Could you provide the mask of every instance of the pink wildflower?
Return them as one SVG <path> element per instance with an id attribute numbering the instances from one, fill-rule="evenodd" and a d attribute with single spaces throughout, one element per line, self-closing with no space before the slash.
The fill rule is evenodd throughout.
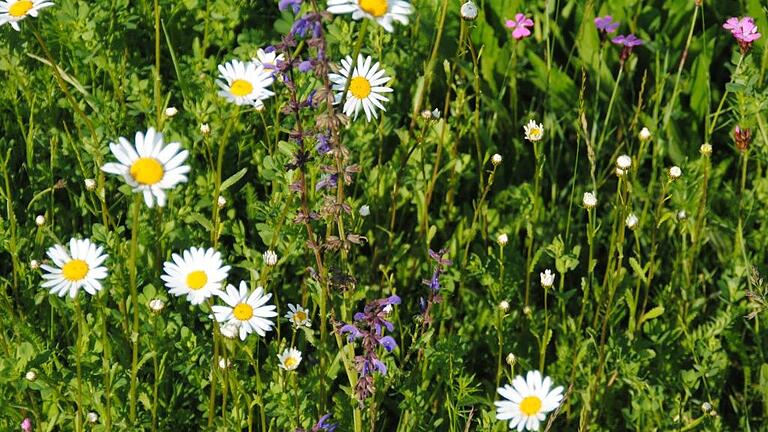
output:
<path id="1" fill-rule="evenodd" d="M 27 417 L 22 421 L 21 425 L 20 425 L 23 432 L 31 432 L 32 430 L 32 423 L 31 419 Z"/>
<path id="2" fill-rule="evenodd" d="M 723 28 L 729 30 L 739 44 L 742 53 L 746 53 L 750 48 L 752 43 L 761 37 L 757 27 L 752 17 L 747 16 L 742 18 L 731 17 L 723 24 Z"/>
<path id="3" fill-rule="evenodd" d="M 512 36 L 517 40 L 525 38 L 531 35 L 531 31 L 526 27 L 533 27 L 534 23 L 532 19 L 528 18 L 522 13 L 517 13 L 514 20 L 507 20 L 505 24 L 508 29 L 513 29 Z"/>

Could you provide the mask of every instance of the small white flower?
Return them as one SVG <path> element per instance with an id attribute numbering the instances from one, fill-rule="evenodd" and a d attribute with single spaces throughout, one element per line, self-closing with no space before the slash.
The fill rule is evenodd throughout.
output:
<path id="1" fill-rule="evenodd" d="M 435 120 L 439 120 L 441 117 L 441 112 L 438 108 L 434 108 L 431 113 L 432 115 L 432 119 Z"/>
<path id="2" fill-rule="evenodd" d="M 712 145 L 708 143 L 705 143 L 700 146 L 700 153 L 704 156 L 710 156 L 712 153 Z"/>
<path id="3" fill-rule="evenodd" d="M 263 259 L 264 263 L 268 266 L 273 266 L 277 264 L 278 258 L 277 254 L 273 251 L 271 250 L 267 250 L 267 251 L 263 253 Z"/>
<path id="4" fill-rule="evenodd" d="M 639 139 L 642 141 L 646 141 L 650 139 L 651 138 L 651 134 L 650 130 L 646 127 L 643 127 L 639 133 Z"/>
<path id="5" fill-rule="evenodd" d="M 15 31 L 21 31 L 18 22 L 29 16 L 33 17 L 37 17 L 40 10 L 47 7 L 55 5 L 53 2 L 44 0 L 9 0 L 5 1 L 0 1 L 0 26 L 9 23 Z"/>
<path id="6" fill-rule="evenodd" d="M 385 315 L 389 315 L 393 310 L 393 308 L 391 304 L 387 304 L 383 309 L 382 307 L 382 311 Z"/>
<path id="7" fill-rule="evenodd" d="M 211 296 L 220 294 L 223 282 L 227 277 L 230 267 L 223 265 L 220 253 L 211 248 L 206 249 L 193 247 L 180 254 L 172 253 L 172 261 L 164 262 L 164 274 L 160 276 L 171 294 L 177 296 L 186 295 L 191 304 L 198 305 Z"/>
<path id="8" fill-rule="evenodd" d="M 509 302 L 506 300 L 502 300 L 499 304 L 498 306 L 499 308 L 502 312 L 506 312 L 509 310 L 510 306 Z"/>
<path id="9" fill-rule="evenodd" d="M 627 171 L 622 169 L 618 167 L 615 168 L 615 173 L 617 177 L 622 177 L 626 175 L 627 173 Z"/>
<path id="10" fill-rule="evenodd" d="M 178 110 L 174 107 L 169 107 L 165 109 L 165 116 L 170 118 L 171 117 L 175 116 L 178 112 Z"/>
<path id="11" fill-rule="evenodd" d="M 548 376 L 543 379 L 539 371 L 529 371 L 525 379 L 519 375 L 513 380 L 512 385 L 508 384 L 496 390 L 504 399 L 494 402 L 497 409 L 496 420 L 509 421 L 509 428 L 521 431 L 525 429 L 531 431 L 539 431 L 540 423 L 545 421 L 547 413 L 554 411 L 560 404 L 563 398 L 563 386 L 552 389 L 553 382 Z"/>
<path id="12" fill-rule="evenodd" d="M 711 403 L 707 402 L 703 402 L 705 403 L 702 403 L 701 408 L 704 413 L 706 413 L 712 410 L 712 406 Z"/>
<path id="13" fill-rule="evenodd" d="M 277 66 L 278 61 L 284 61 L 285 58 L 283 53 L 278 54 L 276 50 L 272 50 L 271 52 L 266 52 L 264 49 L 260 48 L 257 51 L 256 58 L 252 59 L 255 64 L 264 66 L 266 69 L 274 71 Z"/>
<path id="14" fill-rule="evenodd" d="M 502 161 L 502 157 L 501 155 L 497 153 L 492 156 L 491 161 L 494 166 L 498 166 Z"/>
<path id="15" fill-rule="evenodd" d="M 84 184 L 87 190 L 89 191 L 93 191 L 96 187 L 97 184 L 95 180 L 91 178 L 87 178 L 84 180 Z"/>
<path id="16" fill-rule="evenodd" d="M 512 353 L 510 351 L 506 357 L 506 362 L 509 366 L 513 366 L 516 362 L 516 356 Z"/>
<path id="17" fill-rule="evenodd" d="M 540 273 L 540 278 L 541 286 L 546 289 L 550 288 L 553 286 L 555 279 L 556 274 L 552 273 L 550 269 L 545 269 L 544 273 Z"/>
<path id="18" fill-rule="evenodd" d="M 272 297 L 272 293 L 266 294 L 261 286 L 250 292 L 245 281 L 240 281 L 239 290 L 232 285 L 228 285 L 225 292 L 219 294 L 220 299 L 224 301 L 227 305 L 213 305 L 212 309 L 215 319 L 221 323 L 236 322 L 239 326 L 239 335 L 241 340 L 245 340 L 248 334 L 254 332 L 263 338 L 267 331 L 271 331 L 275 323 L 269 319 L 277 316 L 276 305 L 266 304 Z"/>
<path id="19" fill-rule="evenodd" d="M 231 362 L 228 358 L 220 357 L 219 356 L 218 365 L 220 369 L 227 369 L 231 367 Z"/>
<path id="20" fill-rule="evenodd" d="M 359 209 L 359 213 L 361 216 L 366 217 L 370 215 L 370 209 L 369 205 L 362 205 Z"/>
<path id="21" fill-rule="evenodd" d="M 625 221 L 626 227 L 631 230 L 636 228 L 639 221 L 638 217 L 633 213 L 631 213 L 626 217 Z"/>
<path id="22" fill-rule="evenodd" d="M 274 79 L 272 70 L 266 69 L 264 65 L 249 61 L 245 62 L 236 59 L 218 66 L 220 76 L 216 83 L 221 89 L 218 93 L 220 96 L 237 105 L 251 105 L 255 107 L 263 107 L 263 101 L 275 94 L 267 88 L 273 83 Z"/>
<path id="23" fill-rule="evenodd" d="M 679 221 L 683 221 L 687 219 L 687 214 L 685 210 L 679 210 L 677 214 L 677 218 Z"/>
<path id="24" fill-rule="evenodd" d="M 362 109 L 369 123 L 372 118 L 378 118 L 377 110 L 387 111 L 382 103 L 390 100 L 382 94 L 393 92 L 392 88 L 385 85 L 391 80 L 378 61 L 372 64 L 372 57 L 359 55 L 355 63 L 349 55 L 341 60 L 341 67 L 338 73 L 330 73 L 329 78 L 333 85 L 332 87 L 335 94 L 334 105 L 343 102 L 343 111 L 345 115 L 355 118 Z M 348 83 L 348 92 L 343 95 Z"/>
<path id="25" fill-rule="evenodd" d="M 220 334 L 226 338 L 230 339 L 234 339 L 238 337 L 239 333 L 239 323 L 232 321 L 227 323 L 220 327 Z"/>
<path id="26" fill-rule="evenodd" d="M 210 132 L 210 128 L 208 123 L 202 123 L 200 126 L 200 131 L 202 135 L 208 135 Z"/>
<path id="27" fill-rule="evenodd" d="M 585 192 L 583 196 L 583 200 L 582 200 L 584 208 L 590 209 L 594 208 L 597 204 L 597 199 L 595 193 L 591 192 Z"/>
<path id="28" fill-rule="evenodd" d="M 155 313 L 158 313 L 162 311 L 165 305 L 165 304 L 162 299 L 156 298 L 155 298 L 151 300 L 150 301 L 148 305 L 151 311 Z"/>
<path id="29" fill-rule="evenodd" d="M 33 259 L 33 260 L 30 261 L 30 268 L 34 270 L 38 269 L 40 266 L 40 265 L 38 261 Z"/>
<path id="30" fill-rule="evenodd" d="M 618 157 L 616 163 L 617 167 L 625 171 L 630 169 L 632 162 L 632 161 L 631 157 L 625 154 Z"/>
<path id="31" fill-rule="evenodd" d="M 478 9 L 474 2 L 470 0 L 462 4 L 460 11 L 461 17 L 465 20 L 471 21 L 476 19 L 478 14 Z"/>
<path id="32" fill-rule="evenodd" d="M 537 124 L 535 120 L 531 119 L 524 127 L 525 137 L 528 141 L 535 142 L 541 140 L 543 137 L 543 132 L 544 132 L 542 124 Z"/>
<path id="33" fill-rule="evenodd" d="M 91 424 L 95 424 L 98 422 L 99 418 L 98 414 L 95 412 L 92 411 L 87 414 L 87 421 Z"/>
<path id="34" fill-rule="evenodd" d="M 37 375 L 35 371 L 32 370 L 28 370 L 30 371 L 26 372 L 25 377 L 27 381 L 33 382 L 37 379 Z"/>
<path id="35" fill-rule="evenodd" d="M 352 19 L 357 20 L 364 18 L 373 19 L 388 32 L 394 32 L 392 22 L 396 21 L 407 26 L 408 22 L 408 17 L 414 10 L 413 6 L 408 2 L 403 0 L 328 0 L 327 5 L 327 11 L 333 14 L 341 14 L 352 13 Z"/>
<path id="36" fill-rule="evenodd" d="M 505 246 L 508 242 L 508 236 L 506 233 L 502 233 L 497 236 L 497 243 L 501 246 Z"/>
<path id="37" fill-rule="evenodd" d="M 280 363 L 279 367 L 287 371 L 293 371 L 298 367 L 302 360 L 302 353 L 298 350 L 294 348 L 284 349 L 283 353 L 278 355 Z"/>
<path id="38" fill-rule="evenodd" d="M 295 305 L 288 303 L 289 312 L 286 313 L 285 317 L 292 323 L 295 328 L 298 328 L 302 326 L 311 327 L 311 321 L 309 317 L 308 311 L 300 305 Z"/>
<path id="39" fill-rule="evenodd" d="M 682 176 L 682 172 L 680 167 L 678 166 L 673 166 L 669 169 L 668 174 L 671 180 L 674 180 L 678 179 Z"/>
<path id="40" fill-rule="evenodd" d="M 42 283 L 42 287 L 50 289 L 50 293 L 62 296 L 69 294 L 71 298 L 75 298 L 82 287 L 88 294 L 94 295 L 103 288 L 100 281 L 107 277 L 107 269 L 102 265 L 107 258 L 102 248 L 93 243 L 88 239 L 78 240 L 74 238 L 70 240 L 68 248 L 57 244 L 48 249 L 47 256 L 53 261 L 54 267 L 44 264 L 40 266 L 46 273 L 42 276 L 46 281 Z"/>
<path id="41" fill-rule="evenodd" d="M 219 208 L 223 208 L 226 204 L 227 203 L 226 199 L 222 196 L 219 196 L 217 200 L 217 204 Z"/>
<path id="42" fill-rule="evenodd" d="M 43 215 L 39 215 L 35 217 L 35 222 L 37 226 L 41 227 L 44 225 L 45 225 L 46 220 L 44 216 Z"/>
<path id="43" fill-rule="evenodd" d="M 431 120 L 432 118 L 432 113 L 431 111 L 427 109 L 428 110 L 423 110 L 421 113 L 422 118 L 426 120 Z"/>

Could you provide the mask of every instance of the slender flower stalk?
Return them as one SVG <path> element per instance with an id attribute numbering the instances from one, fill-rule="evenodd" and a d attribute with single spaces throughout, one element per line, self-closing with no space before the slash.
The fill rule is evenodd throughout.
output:
<path id="1" fill-rule="evenodd" d="M 108 318 L 104 302 L 104 296 L 100 296 L 98 301 L 101 318 L 101 325 L 102 362 L 105 405 L 105 421 L 104 426 L 106 431 L 111 431 L 112 424 L 111 409 L 112 390 L 111 385 L 110 367 L 111 363 L 111 350 L 110 339 L 108 333 Z"/>
<path id="2" fill-rule="evenodd" d="M 131 329 L 130 338 L 132 349 L 132 357 L 130 381 L 130 399 L 129 418 L 131 426 L 136 424 L 137 386 L 139 339 L 139 313 L 138 300 L 137 277 L 137 257 L 140 226 L 140 221 L 139 217 L 142 204 L 142 194 L 134 194 L 132 206 L 132 222 L 131 233 L 130 254 L 128 267 L 129 273 L 130 297 L 131 307 L 133 311 L 133 323 Z"/>
<path id="3" fill-rule="evenodd" d="M 75 430 L 79 432 L 83 430 L 84 415 L 83 392 L 83 384 L 81 362 L 83 339 L 83 316 L 79 301 L 79 297 L 75 297 L 74 304 L 77 326 L 76 352 L 75 354 L 78 392 L 77 405 L 78 409 L 75 421 Z"/>

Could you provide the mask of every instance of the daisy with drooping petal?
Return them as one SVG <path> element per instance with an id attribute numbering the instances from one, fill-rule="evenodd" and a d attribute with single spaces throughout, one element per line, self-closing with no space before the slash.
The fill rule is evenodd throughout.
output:
<path id="1" fill-rule="evenodd" d="M 556 409 L 560 404 L 563 398 L 563 386 L 551 389 L 553 382 L 548 376 L 543 379 L 539 371 L 529 371 L 525 379 L 521 376 L 517 376 L 510 385 L 498 388 L 498 392 L 505 400 L 493 402 L 497 406 L 496 420 L 509 420 L 509 428 L 521 431 L 525 429 L 531 431 L 538 431 L 541 422 L 545 420 L 546 414 Z"/>
<path id="2" fill-rule="evenodd" d="M 302 326 L 311 327 L 311 322 L 309 318 L 308 311 L 299 305 L 288 304 L 289 312 L 286 313 L 285 317 L 293 324 L 296 329 Z"/>
<path id="3" fill-rule="evenodd" d="M 63 297 L 68 293 L 74 299 L 81 287 L 92 296 L 102 289 L 101 280 L 107 277 L 107 268 L 101 265 L 107 259 L 107 254 L 103 254 L 103 249 L 87 239 L 79 240 L 72 238 L 69 243 L 69 250 L 62 246 L 57 244 L 48 249 L 47 256 L 53 261 L 54 267 L 44 264 L 40 267 L 48 273 L 42 276 L 46 280 L 41 286 L 50 289 L 51 294 L 56 294 Z"/>
<path id="4" fill-rule="evenodd" d="M 146 133 L 137 132 L 135 136 L 135 146 L 121 136 L 118 143 L 110 143 L 111 152 L 118 159 L 118 163 L 108 163 L 101 167 L 102 171 L 112 174 L 121 175 L 126 182 L 133 188 L 134 192 L 142 192 L 147 206 L 153 207 L 156 199 L 158 206 L 163 207 L 166 201 L 166 195 L 165 190 L 171 189 L 179 183 L 186 182 L 190 167 L 183 164 L 189 153 L 185 150 L 180 151 L 181 147 L 180 143 L 174 142 L 164 145 L 162 133 L 156 131 L 150 127 Z"/>
<path id="5" fill-rule="evenodd" d="M 369 122 L 372 118 L 377 118 L 376 108 L 386 111 L 381 102 L 389 102 L 381 93 L 393 92 L 391 88 L 384 86 L 391 79 L 377 62 L 371 66 L 372 59 L 369 55 L 365 60 L 362 55 L 358 55 L 357 62 L 353 69 L 353 61 L 349 55 L 341 61 L 342 67 L 339 74 L 333 73 L 329 74 L 335 93 L 335 103 L 341 102 L 345 88 L 347 88 L 347 80 L 350 80 L 348 91 L 344 104 L 343 111 L 348 116 L 356 118 L 361 108 L 365 111 L 366 117 Z"/>
<path id="6" fill-rule="evenodd" d="M 0 26 L 8 22 L 16 31 L 20 31 L 20 27 L 17 23 L 28 16 L 37 17 L 39 10 L 54 5 L 54 2 L 43 0 L 10 0 L 6 1 L 0 1 Z"/>
<path id="7" fill-rule="evenodd" d="M 535 120 L 532 119 L 524 126 L 525 138 L 526 139 L 532 142 L 538 141 L 542 139 L 543 135 L 543 124 L 537 124 Z"/>
<path id="8" fill-rule="evenodd" d="M 392 24 L 393 21 L 397 21 L 404 25 L 408 24 L 408 17 L 414 10 L 411 4 L 406 1 L 400 0 L 328 0 L 328 6 L 327 11 L 333 14 L 341 14 L 352 13 L 353 20 L 359 20 L 363 18 L 373 19 L 387 31 L 391 33 L 394 31 Z"/>
<path id="9" fill-rule="evenodd" d="M 294 348 L 284 349 L 283 353 L 278 355 L 278 359 L 281 361 L 279 367 L 287 371 L 292 371 L 296 369 L 299 365 L 302 359 L 302 352 Z"/>
<path id="10" fill-rule="evenodd" d="M 222 282 L 227 276 L 231 266 L 223 266 L 220 253 L 211 248 L 206 249 L 193 247 L 185 251 L 181 255 L 177 254 L 172 255 L 173 262 L 165 262 L 164 267 L 165 274 L 161 276 L 170 294 L 177 296 L 187 295 L 187 299 L 194 305 L 200 304 L 206 299 L 212 296 L 221 294 Z"/>
<path id="11" fill-rule="evenodd" d="M 243 62 L 239 60 L 233 60 L 217 67 L 221 75 L 219 80 L 217 80 L 217 85 L 222 89 L 217 93 L 236 105 L 252 105 L 257 108 L 263 107 L 263 100 L 275 94 L 266 88 L 274 82 L 273 71 L 266 69 L 263 64 L 254 62 Z"/>
<path id="12" fill-rule="evenodd" d="M 241 281 L 238 290 L 231 284 L 227 286 L 226 292 L 217 294 L 228 306 L 214 305 L 212 309 L 216 320 L 221 323 L 237 323 L 239 327 L 239 335 L 241 340 L 245 340 L 248 334 L 255 331 L 259 335 L 264 337 L 266 331 L 270 331 L 275 323 L 268 319 L 277 316 L 276 306 L 266 304 L 273 294 L 265 294 L 263 288 L 259 286 L 253 292 L 249 292 L 246 282 Z"/>

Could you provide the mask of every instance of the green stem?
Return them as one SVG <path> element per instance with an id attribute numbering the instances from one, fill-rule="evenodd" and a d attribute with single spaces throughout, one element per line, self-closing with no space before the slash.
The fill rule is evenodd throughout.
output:
<path id="1" fill-rule="evenodd" d="M 707 132 L 705 142 L 710 142 L 710 138 L 717 124 L 717 120 L 722 110 L 724 103 L 729 92 L 727 85 L 716 110 L 711 124 Z M 734 82 L 733 81 L 733 77 L 737 76 L 744 58 L 744 54 L 742 53 L 739 59 L 733 74 L 732 75 L 730 83 Z"/>
<path id="2" fill-rule="evenodd" d="M 76 420 L 75 423 L 75 430 L 79 432 L 83 430 L 83 418 L 84 420 L 83 411 L 83 389 L 81 363 L 82 341 L 83 326 L 82 323 L 82 311 L 80 307 L 79 298 L 76 297 L 74 301 L 74 305 L 76 313 L 77 327 L 76 354 L 75 353 L 77 378 L 78 396 L 77 403 L 78 407 Z"/>
<path id="3" fill-rule="evenodd" d="M 130 248 L 129 269 L 129 277 L 131 301 L 131 306 L 133 310 L 133 324 L 130 338 L 132 345 L 132 359 L 130 389 L 130 414 L 129 419 L 132 426 L 136 424 L 137 383 L 138 363 L 139 337 L 139 314 L 137 286 L 137 260 L 138 240 L 140 224 L 139 221 L 139 212 L 141 205 L 142 195 L 138 193 L 134 194 L 132 213 L 132 228 Z"/>
<path id="4" fill-rule="evenodd" d="M 614 85 L 606 114 L 601 132 L 599 141 L 598 141 L 595 149 L 595 153 L 599 155 L 600 150 L 602 149 L 602 145 L 604 142 L 605 137 L 607 133 L 608 125 L 612 112 L 614 103 L 623 74 L 624 67 L 624 63 L 622 63 L 617 76 L 616 81 Z"/>
<path id="5" fill-rule="evenodd" d="M 107 313 L 102 299 L 100 297 L 99 305 L 101 316 L 102 326 L 101 330 L 103 362 L 102 366 L 103 370 L 103 378 L 105 393 L 105 422 L 104 426 L 106 431 L 111 431 L 112 420 L 111 419 L 111 400 L 112 394 L 111 387 L 110 364 L 110 351 L 111 351 L 107 329 L 108 329 L 107 322 Z"/>

